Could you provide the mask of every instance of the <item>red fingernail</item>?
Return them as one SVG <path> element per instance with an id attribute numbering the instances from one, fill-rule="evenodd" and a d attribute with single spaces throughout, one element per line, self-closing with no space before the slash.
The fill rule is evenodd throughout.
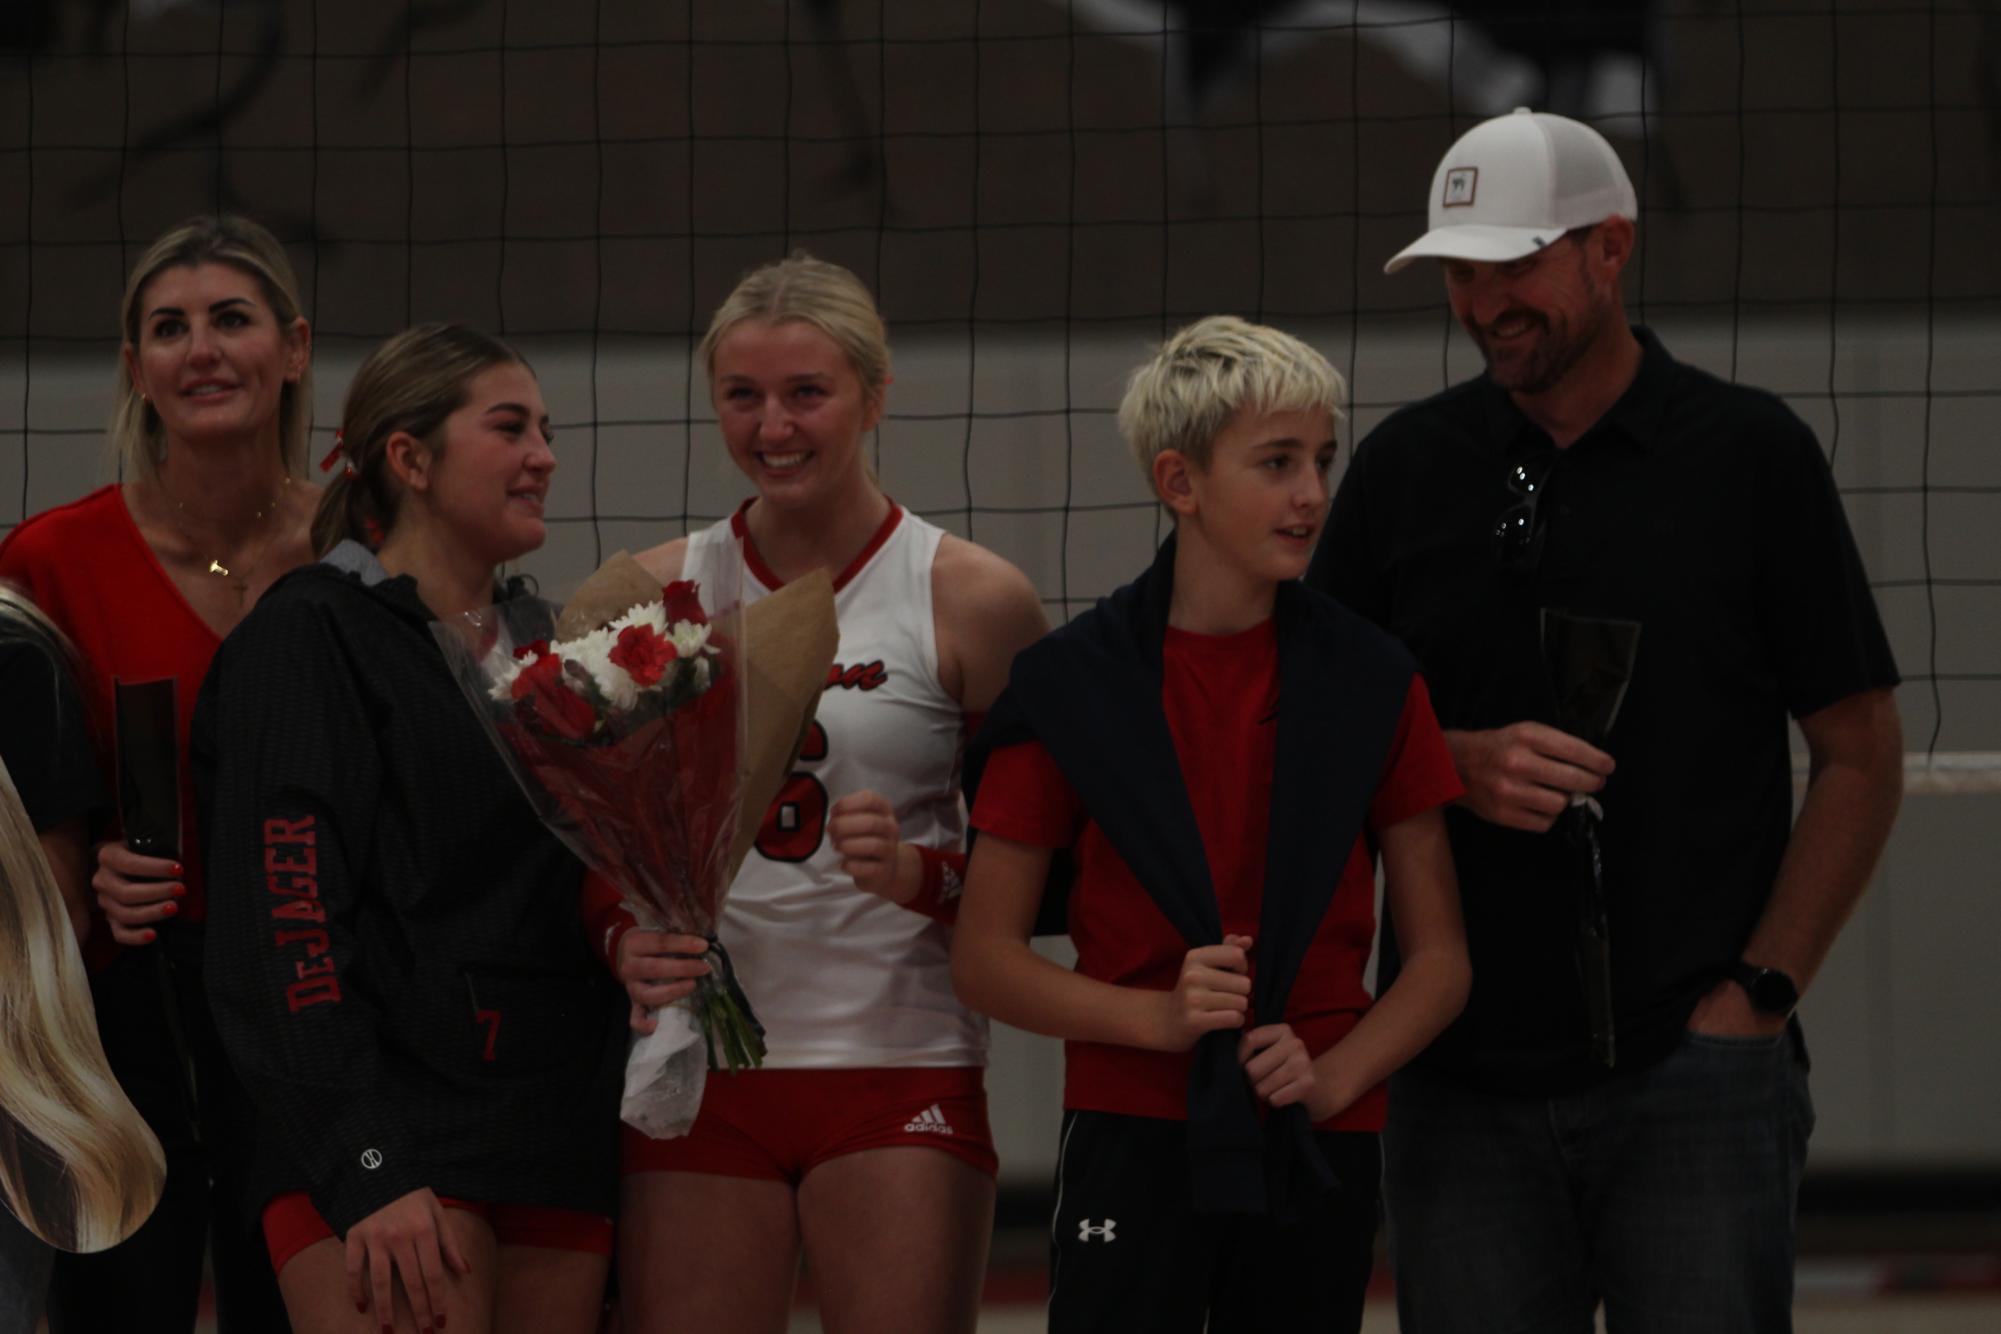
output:
<path id="1" fill-rule="evenodd" d="M 171 916 L 177 914 L 179 907 L 178 901 L 169 900 L 162 905 L 162 910 L 165 915 Z"/>
<path id="2" fill-rule="evenodd" d="M 156 932 L 148 928 L 144 933 L 144 943 L 152 943 L 156 938 Z"/>
<path id="3" fill-rule="evenodd" d="M 185 876 L 184 869 L 181 863 L 175 862 L 172 866 L 172 874 L 177 878 Z"/>
<path id="4" fill-rule="evenodd" d="M 182 884 L 174 884 L 171 889 L 171 893 L 173 897 L 178 898 L 184 897 L 187 893 L 186 885 Z"/>

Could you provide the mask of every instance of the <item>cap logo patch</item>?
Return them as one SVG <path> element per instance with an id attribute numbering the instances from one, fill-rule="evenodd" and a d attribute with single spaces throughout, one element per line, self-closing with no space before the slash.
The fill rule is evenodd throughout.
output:
<path id="1" fill-rule="evenodd" d="M 1463 167 L 1450 170 L 1445 177 L 1442 206 L 1447 208 L 1472 206 L 1475 201 L 1478 167 Z"/>

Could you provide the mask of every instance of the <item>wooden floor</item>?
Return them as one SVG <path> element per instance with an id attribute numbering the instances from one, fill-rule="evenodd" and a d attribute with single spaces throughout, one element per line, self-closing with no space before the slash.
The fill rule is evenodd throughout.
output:
<path id="1" fill-rule="evenodd" d="M 2001 1293 L 1972 1296 L 1910 1296 L 1834 1302 L 1804 1301 L 1796 1308 L 1795 1334 L 1992 1334 L 2001 1329 Z M 991 1306 L 983 1312 L 978 1334 L 1040 1334 L 1045 1324 L 1040 1305 Z M 1397 1324 L 1393 1307 L 1388 1301 L 1372 1302 L 1364 1315 L 1363 1334 L 1395 1334 Z M 789 1334 L 816 1334 L 822 1328 L 812 1313 L 802 1313 L 791 1325 Z"/>
<path id="2" fill-rule="evenodd" d="M 1796 1271 L 1795 1334 L 2001 1334 L 2001 1217 L 1974 1226 L 1947 1220 L 1879 1220 L 1864 1227 L 1833 1228 L 1817 1224 L 1811 1231 L 1824 1252 L 1802 1255 Z M 1040 1334 L 1046 1324 L 1041 1296 L 1046 1289 L 1038 1237 L 1005 1232 L 998 1235 L 978 1334 Z M 1363 1334 L 1396 1334 L 1398 1326 L 1387 1273 L 1379 1266 L 1364 1315 Z M 811 1308 L 810 1284 L 787 1334 L 818 1334 L 822 1327 Z M 1900 1240 L 1909 1250 L 1892 1249 Z"/>
<path id="3" fill-rule="evenodd" d="M 1795 1309 L 1795 1334 L 1994 1334 L 2001 1329 L 2001 1292 L 1848 1296 L 1804 1296 Z M 994 1303 L 983 1310 L 978 1334 L 1040 1334 L 1045 1327 L 1043 1306 L 1033 1302 Z M 1395 1334 L 1398 1328 L 1393 1304 L 1388 1299 L 1371 1301 L 1364 1314 L 1363 1334 Z M 787 1334 L 818 1334 L 822 1327 L 814 1312 L 803 1309 L 793 1320 Z M 196 1334 L 214 1334 L 213 1319 L 203 1319 Z"/>
<path id="4" fill-rule="evenodd" d="M 1972 1226 L 1964 1218 L 1945 1226 L 1923 1226 L 1924 1220 L 1878 1221 L 1869 1231 L 1816 1229 L 1823 1250 L 1802 1255 L 1798 1265 L 1795 1334 L 1996 1334 L 2001 1331 L 2001 1215 Z M 1046 1282 L 1040 1237 L 1020 1229 L 998 1232 L 978 1334 L 1038 1334 L 1046 1327 L 1042 1297 Z M 1386 1275 L 1379 1269 L 1363 1322 L 1363 1334 L 1395 1334 L 1398 1327 Z M 813 1309 L 810 1277 L 802 1282 L 800 1305 L 787 1334 L 818 1334 L 822 1327 Z M 206 1294 L 196 1334 L 215 1334 Z"/>

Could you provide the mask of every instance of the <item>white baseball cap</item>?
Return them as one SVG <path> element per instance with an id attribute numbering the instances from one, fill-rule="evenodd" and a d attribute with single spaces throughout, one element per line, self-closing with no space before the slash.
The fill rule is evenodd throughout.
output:
<path id="1" fill-rule="evenodd" d="M 1429 231 L 1386 263 L 1385 272 L 1394 273 L 1417 258 L 1433 257 L 1502 263 L 1522 257 L 1553 242 L 1569 229 L 1591 225 L 1615 215 L 1638 220 L 1637 197 L 1622 163 L 1608 142 L 1593 128 L 1560 116 L 1518 108 L 1510 114 L 1486 120 L 1461 136 L 1442 159 L 1434 175 L 1429 211 Z"/>

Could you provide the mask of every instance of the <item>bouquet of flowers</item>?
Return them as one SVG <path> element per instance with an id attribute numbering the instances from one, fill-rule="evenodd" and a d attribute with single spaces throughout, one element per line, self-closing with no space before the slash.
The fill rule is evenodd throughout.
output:
<path id="1" fill-rule="evenodd" d="M 706 938 L 711 971 L 688 1000 L 666 1008 L 654 1033 L 635 1039 L 627 1067 L 623 1120 L 658 1138 L 685 1132 L 697 1112 L 708 1069 L 738 1070 L 762 1063 L 764 1035 L 716 931 L 725 895 L 766 807 L 791 763 L 834 650 L 831 589 L 824 580 L 765 599 L 748 615 L 737 606 L 737 591 L 679 581 L 663 586 L 621 552 L 596 573 L 561 612 L 539 598 L 520 598 L 432 625 L 462 688 L 544 824 L 597 873 L 616 886 L 642 925 Z M 763 634 L 762 654 L 748 652 L 745 633 L 760 612 L 784 614 L 783 633 Z"/>
<path id="2" fill-rule="evenodd" d="M 601 580 L 583 609 L 560 614 L 540 599 L 518 600 L 475 611 L 434 628 L 455 672 L 541 819 L 592 869 L 616 885 L 642 923 L 707 938 L 712 971 L 677 1014 L 665 1015 L 652 1050 L 638 1042 L 628 1068 L 627 1097 L 643 1096 L 672 1071 L 665 1101 L 692 1116 L 706 1067 L 745 1069 L 763 1060 L 762 1031 L 714 933 L 729 881 L 728 858 L 735 830 L 744 709 L 735 610 L 711 616 L 696 585 L 683 580 L 662 587 L 632 564 Z M 676 1055 L 699 1050 L 705 1058 L 698 1071 Z"/>

